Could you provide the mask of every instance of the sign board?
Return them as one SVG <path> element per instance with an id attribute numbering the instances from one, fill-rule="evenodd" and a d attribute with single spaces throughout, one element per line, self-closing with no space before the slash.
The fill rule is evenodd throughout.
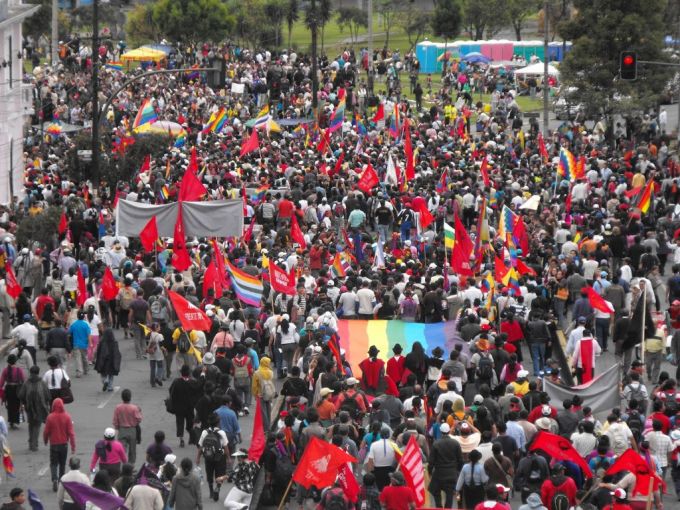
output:
<path id="1" fill-rule="evenodd" d="M 243 94 L 245 90 L 245 84 L 239 83 L 232 83 L 231 88 L 231 93 L 236 94 Z"/>

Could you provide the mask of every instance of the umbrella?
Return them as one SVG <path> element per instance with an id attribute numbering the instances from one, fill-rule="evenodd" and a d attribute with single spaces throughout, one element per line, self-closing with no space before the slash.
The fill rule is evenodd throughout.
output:
<path id="1" fill-rule="evenodd" d="M 468 63 L 488 63 L 492 60 L 490 58 L 478 52 L 472 52 L 465 55 L 462 60 Z"/>
<path id="2" fill-rule="evenodd" d="M 164 134 L 175 137 L 183 130 L 182 126 L 177 123 L 169 121 L 162 120 L 152 123 L 147 123 L 140 126 L 133 131 L 139 134 L 145 134 L 149 133 L 154 134 Z"/>

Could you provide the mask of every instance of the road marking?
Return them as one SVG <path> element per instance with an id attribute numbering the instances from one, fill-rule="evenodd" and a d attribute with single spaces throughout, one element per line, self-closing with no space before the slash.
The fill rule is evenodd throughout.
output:
<path id="1" fill-rule="evenodd" d="M 50 467 L 49 463 L 48 465 L 47 463 L 38 473 L 38 477 L 42 477 L 46 474 Z"/>
<path id="2" fill-rule="evenodd" d="M 107 398 L 99 404 L 97 408 L 99 409 L 103 409 L 110 401 L 116 393 L 120 390 L 120 386 L 115 386 L 114 389 Z"/>

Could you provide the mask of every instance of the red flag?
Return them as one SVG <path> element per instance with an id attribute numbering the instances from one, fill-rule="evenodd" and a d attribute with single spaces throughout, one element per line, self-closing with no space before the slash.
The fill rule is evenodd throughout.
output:
<path id="1" fill-rule="evenodd" d="M 209 331 L 212 326 L 212 322 L 208 316 L 199 308 L 175 292 L 168 290 L 168 296 L 172 304 L 177 316 L 180 321 L 183 328 L 187 331 L 194 330 Z"/>
<path id="2" fill-rule="evenodd" d="M 325 488 L 331 486 L 335 481 L 340 467 L 348 462 L 357 462 L 357 459 L 347 453 L 343 450 L 327 442 L 312 436 L 301 458 L 293 475 L 293 480 L 308 489 L 313 485 L 319 489 Z"/>
<path id="3" fill-rule="evenodd" d="M 140 166 L 139 173 L 140 175 L 149 171 L 150 169 L 150 156 L 148 153 L 145 157 L 141 167 Z"/>
<path id="4" fill-rule="evenodd" d="M 568 215 L 570 213 L 572 204 L 572 183 L 570 182 L 569 190 L 566 198 L 565 205 L 565 211 Z"/>
<path id="5" fill-rule="evenodd" d="M 463 247 L 460 243 L 456 242 L 451 252 L 451 265 L 455 272 L 464 276 L 475 276 L 469 261 L 471 252 L 464 251 Z"/>
<path id="6" fill-rule="evenodd" d="M 494 276 L 496 283 L 503 283 L 505 277 L 509 270 L 506 266 L 503 260 L 497 256 L 495 258 L 494 268 L 495 272 Z"/>
<path id="7" fill-rule="evenodd" d="M 411 138 L 410 128 L 409 123 L 407 117 L 404 121 L 404 148 L 406 160 L 405 173 L 407 181 L 413 180 L 415 177 L 415 169 L 412 145 Z"/>
<path id="8" fill-rule="evenodd" d="M 80 308 L 84 304 L 88 296 L 87 288 L 85 279 L 80 268 L 77 268 L 77 284 L 76 303 Z"/>
<path id="9" fill-rule="evenodd" d="M 194 171 L 193 172 L 189 166 L 186 171 L 182 179 L 179 184 L 180 188 L 178 199 L 178 201 L 195 201 L 200 200 L 201 197 L 206 194 L 206 189 Z"/>
<path id="10" fill-rule="evenodd" d="M 471 240 L 469 236 L 465 227 L 459 217 L 458 214 L 454 214 L 455 245 L 461 244 L 465 253 L 472 253 L 474 248 L 474 244 Z"/>
<path id="11" fill-rule="evenodd" d="M 373 188 L 379 183 L 379 178 L 376 172 L 370 163 L 368 163 L 367 167 L 361 176 L 358 182 L 358 186 L 363 192 L 370 193 Z"/>
<path id="12" fill-rule="evenodd" d="M 222 286 L 220 282 L 215 260 L 213 258 L 206 268 L 204 273 L 203 284 L 203 291 L 205 296 L 208 289 L 213 289 L 214 297 L 219 298 L 223 295 Z"/>
<path id="13" fill-rule="evenodd" d="M 332 171 L 333 172 L 329 172 L 329 176 L 331 177 L 336 174 L 341 170 L 342 165 L 344 161 L 345 154 L 343 150 L 339 156 Z"/>
<path id="14" fill-rule="evenodd" d="M 248 227 L 248 228 L 244 233 L 242 237 L 243 237 L 243 243 L 248 244 L 252 238 L 252 236 L 254 228 L 256 222 L 254 216 L 252 219 L 251 217 L 251 222 Z"/>
<path id="15" fill-rule="evenodd" d="M 539 432 L 534 441 L 530 446 L 530 450 L 540 449 L 556 460 L 568 460 L 578 465 L 583 471 L 587 478 L 592 478 L 593 475 L 588 465 L 584 459 L 573 446 L 569 440 L 558 435 L 542 431 Z"/>
<path id="16" fill-rule="evenodd" d="M 646 460 L 633 450 L 629 448 L 609 467 L 605 474 L 608 475 L 613 475 L 622 471 L 628 471 L 633 473 L 636 478 L 635 488 L 630 496 L 634 496 L 638 494 L 647 495 L 649 491 L 650 480 L 653 480 L 652 487 L 655 492 L 661 486 L 665 492 L 665 482 L 651 469 Z"/>
<path id="17" fill-rule="evenodd" d="M 173 240 L 173 252 L 171 262 L 173 267 L 180 272 L 188 269 L 191 265 L 191 259 L 187 249 L 183 221 L 182 206 L 181 203 L 179 205 Z"/>
<path id="18" fill-rule="evenodd" d="M 294 274 L 289 274 L 279 267 L 271 260 L 269 267 L 269 273 L 271 286 L 274 291 L 293 296 L 296 294 L 296 283 Z"/>
<path id="19" fill-rule="evenodd" d="M 613 313 L 616 311 L 609 305 L 608 305 L 604 298 L 599 295 L 592 287 L 588 286 L 584 287 L 587 293 L 589 301 L 592 307 L 604 313 Z"/>
<path id="20" fill-rule="evenodd" d="M 352 471 L 346 462 L 340 468 L 338 474 L 338 481 L 343 490 L 344 494 L 351 503 L 357 503 L 360 491 L 360 487 Z"/>
<path id="21" fill-rule="evenodd" d="M 527 255 L 529 252 L 529 240 L 523 220 L 520 215 L 516 215 L 515 217 L 512 236 L 519 241 L 519 246 L 522 250 L 523 255 Z"/>
<path id="22" fill-rule="evenodd" d="M 211 242 L 213 249 L 213 257 L 216 263 L 216 267 L 218 276 L 223 286 L 228 286 L 228 282 L 226 268 L 224 262 L 224 257 L 222 251 L 218 245 L 216 240 L 214 238 Z"/>
<path id="23" fill-rule="evenodd" d="M 414 201 L 416 206 L 416 210 L 419 214 L 419 220 L 421 229 L 425 229 L 434 221 L 434 217 L 425 204 L 424 201 Z"/>
<path id="24" fill-rule="evenodd" d="M 380 103 L 377 108 L 376 114 L 374 116 L 372 120 L 372 122 L 377 124 L 380 121 L 385 119 L 384 107 L 384 103 Z"/>
<path id="25" fill-rule="evenodd" d="M 190 171 L 194 173 L 198 173 L 198 169 L 197 154 L 195 145 L 192 149 L 191 153 L 190 162 L 187 168 L 187 172 Z"/>
<path id="26" fill-rule="evenodd" d="M 22 291 L 22 288 L 17 281 L 11 266 L 10 264 L 6 264 L 6 275 L 5 279 L 6 285 L 6 293 L 16 300 Z"/>
<path id="27" fill-rule="evenodd" d="M 139 234 L 140 240 L 145 251 L 149 252 L 153 251 L 159 236 L 158 233 L 156 218 L 154 215 L 147 223 Z"/>
<path id="28" fill-rule="evenodd" d="M 533 269 L 528 266 L 521 260 L 517 259 L 516 264 L 516 268 L 520 275 L 529 274 L 527 275 L 535 276 L 537 275 L 534 269 Z"/>
<path id="29" fill-rule="evenodd" d="M 327 151 L 330 145 L 330 139 L 327 130 L 320 130 L 320 139 L 317 145 L 317 150 L 322 156 Z"/>
<path id="30" fill-rule="evenodd" d="M 258 463 L 264 451 L 266 443 L 262 413 L 262 408 L 260 398 L 256 398 L 256 408 L 255 412 L 250 446 L 248 450 L 248 460 Z"/>
<path id="31" fill-rule="evenodd" d="M 539 152 L 544 162 L 545 162 L 549 159 L 549 155 L 547 151 L 544 139 L 542 133 L 538 132 L 538 140 Z"/>
<path id="32" fill-rule="evenodd" d="M 340 374 L 344 373 L 344 369 L 341 354 L 339 340 L 338 336 L 334 333 L 330 338 L 327 344 L 333 355 L 336 361 L 339 375 Z"/>
<path id="33" fill-rule="evenodd" d="M 66 215 L 64 211 L 62 211 L 59 224 L 58 227 L 59 234 L 62 235 L 68 230 L 68 220 Z"/>
<path id="34" fill-rule="evenodd" d="M 306 249 L 306 242 L 303 234 L 297 220 L 295 213 L 291 217 L 291 229 L 290 227 L 291 234 L 291 238 L 294 242 L 299 244 L 301 249 L 304 250 Z"/>
<path id="35" fill-rule="evenodd" d="M 257 131 L 257 129 L 253 129 L 251 134 L 247 141 L 242 145 L 240 153 L 240 157 L 242 157 L 249 153 L 259 149 L 259 141 Z"/>
<path id="36" fill-rule="evenodd" d="M 112 301 L 117 297 L 119 290 L 112 272 L 110 268 L 107 266 L 104 273 L 102 280 L 101 287 L 102 293 L 102 297 L 104 301 Z"/>
<path id="37" fill-rule="evenodd" d="M 325 175 L 329 175 L 330 171 L 327 165 L 324 161 L 319 168 L 319 173 Z"/>
<path id="38" fill-rule="evenodd" d="M 490 185 L 490 181 L 488 171 L 488 157 L 489 156 L 485 155 L 482 161 L 480 168 L 480 172 L 482 176 L 483 182 L 485 187 L 489 187 Z"/>
<path id="39" fill-rule="evenodd" d="M 416 496 L 416 507 L 419 508 L 425 503 L 425 490 L 424 473 L 421 450 L 416 439 L 416 434 L 410 434 L 409 440 L 401 458 L 399 464 L 407 485 L 413 490 Z"/>

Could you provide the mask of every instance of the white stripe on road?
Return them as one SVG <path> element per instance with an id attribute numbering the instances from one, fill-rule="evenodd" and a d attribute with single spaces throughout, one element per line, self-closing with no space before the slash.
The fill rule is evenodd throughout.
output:
<path id="1" fill-rule="evenodd" d="M 110 401 L 116 393 L 120 390 L 120 386 L 115 386 L 114 389 L 107 398 L 99 404 L 97 408 L 99 409 L 103 409 Z"/>
<path id="2" fill-rule="evenodd" d="M 38 477 L 42 477 L 46 474 L 50 467 L 49 463 L 48 465 L 47 463 L 43 468 L 42 467 L 38 473 Z"/>

